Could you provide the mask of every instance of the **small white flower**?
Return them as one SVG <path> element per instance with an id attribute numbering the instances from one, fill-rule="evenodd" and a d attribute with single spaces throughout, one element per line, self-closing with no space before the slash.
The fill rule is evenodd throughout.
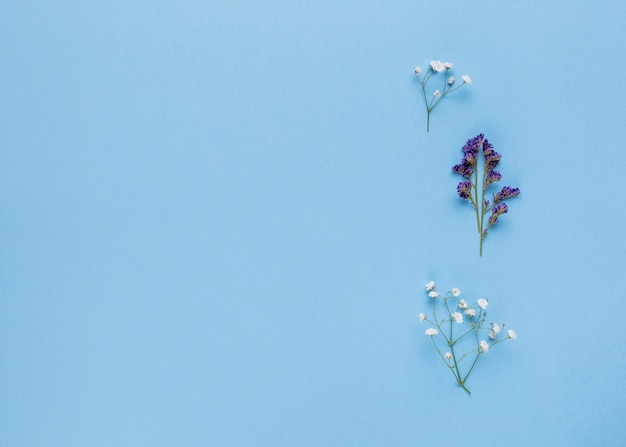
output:
<path id="1" fill-rule="evenodd" d="M 508 338 L 515 340 L 517 339 L 517 335 L 515 331 L 513 330 L 508 330 Z"/>
<path id="2" fill-rule="evenodd" d="M 423 322 L 426 318 L 425 314 L 424 313 L 420 313 L 419 316 L 420 323 L 421 322 Z"/>
<path id="3" fill-rule="evenodd" d="M 446 360 L 450 360 L 452 357 L 451 353 L 450 352 L 446 352 L 444 355 L 444 356 Z"/>
<path id="4" fill-rule="evenodd" d="M 488 304 L 488 300 L 484 299 L 485 298 L 481 298 L 477 300 L 477 304 L 481 307 L 481 309 L 485 310 L 487 308 Z"/>
<path id="5" fill-rule="evenodd" d="M 430 328 L 426 330 L 425 333 L 427 336 L 431 336 L 431 337 L 437 334 L 438 332 L 437 330 L 433 328 Z"/>
<path id="6" fill-rule="evenodd" d="M 440 96 L 440 92 L 438 89 L 434 91 L 433 96 L 436 97 Z"/>
<path id="7" fill-rule="evenodd" d="M 464 299 L 460 299 L 458 307 L 462 309 L 468 308 L 467 307 L 467 303 Z"/>
<path id="8" fill-rule="evenodd" d="M 476 313 L 475 309 L 468 309 L 463 312 L 470 318 L 475 316 L 476 314 Z"/>
<path id="9" fill-rule="evenodd" d="M 471 84 L 472 82 L 472 80 L 470 76 L 468 75 L 464 75 L 463 74 L 462 79 L 465 85 L 466 84 Z"/>
<path id="10" fill-rule="evenodd" d="M 434 299 L 438 297 L 439 295 L 439 293 L 433 290 L 429 292 L 429 297 L 433 298 Z"/>
<path id="11" fill-rule="evenodd" d="M 446 62 L 445 61 L 444 66 L 446 69 L 451 69 L 453 65 L 451 62 Z"/>
<path id="12" fill-rule="evenodd" d="M 417 74 L 421 73 L 422 69 L 420 68 L 422 67 L 416 66 L 414 70 L 415 74 Z"/>
<path id="13" fill-rule="evenodd" d="M 456 297 L 458 297 L 460 294 L 460 290 L 457 288 L 453 288 L 452 290 L 452 294 Z"/>
<path id="14" fill-rule="evenodd" d="M 494 339 L 496 338 L 496 333 L 495 335 L 494 331 L 491 331 L 489 334 L 489 338 L 493 340 Z"/>
<path id="15" fill-rule="evenodd" d="M 497 324 L 492 324 L 492 332 L 493 330 L 494 334 L 498 334 L 501 330 L 500 326 Z"/>
<path id="16" fill-rule="evenodd" d="M 452 315 L 452 317 L 455 321 L 458 325 L 459 324 L 463 323 L 463 318 L 462 314 L 458 312 L 454 312 Z"/>
<path id="17" fill-rule="evenodd" d="M 484 340 L 481 340 L 480 343 L 480 348 L 481 352 L 488 352 L 489 348 L 489 344 Z"/>
<path id="18" fill-rule="evenodd" d="M 425 289 L 426 291 L 430 291 L 434 290 L 435 286 L 435 282 L 434 281 L 430 281 L 425 285 Z"/>
<path id="19" fill-rule="evenodd" d="M 450 85 L 454 84 L 455 80 L 454 76 L 450 76 L 448 80 L 448 84 Z"/>
<path id="20" fill-rule="evenodd" d="M 430 61 L 430 65 L 433 71 L 438 72 L 443 72 L 445 68 L 445 64 L 440 61 Z"/>

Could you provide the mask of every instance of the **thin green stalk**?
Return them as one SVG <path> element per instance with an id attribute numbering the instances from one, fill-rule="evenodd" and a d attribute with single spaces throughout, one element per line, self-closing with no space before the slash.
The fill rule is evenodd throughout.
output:
<path id="1" fill-rule="evenodd" d="M 476 358 L 475 358 L 473 363 L 465 377 L 463 378 L 462 382 L 465 383 L 477 362 L 478 359 L 481 354 L 479 353 L 477 353 Z M 469 393 L 469 390 L 468 391 Z M 471 392 L 470 393 L 471 395 Z"/>
<path id="2" fill-rule="evenodd" d="M 477 346 L 477 354 L 472 365 L 467 373 L 464 378 L 463 381 L 464 383 L 468 378 L 469 376 L 477 362 L 477 361 L 481 354 L 480 349 L 480 344 L 478 338 L 478 331 L 476 331 L 475 334 Z"/>
<path id="3" fill-rule="evenodd" d="M 466 387 L 465 382 L 464 380 L 459 380 L 458 383 L 470 396 L 472 394 L 470 390 Z"/>
<path id="4" fill-rule="evenodd" d="M 482 229 L 479 215 L 478 188 L 478 168 L 477 170 L 478 163 L 476 163 L 475 176 L 475 181 L 473 185 L 474 189 L 475 197 L 475 206 L 477 222 L 477 230 L 480 234 L 482 231 Z"/>
<path id="5" fill-rule="evenodd" d="M 458 360 L 457 362 L 455 351 L 453 346 L 451 346 L 451 353 L 453 360 L 454 364 L 454 368 L 456 372 L 455 376 L 457 380 L 457 383 L 462 387 L 471 395 L 471 391 L 467 388 L 465 387 L 464 383 L 465 381 L 461 379 L 461 374 L 458 365 Z"/>
<path id="6" fill-rule="evenodd" d="M 482 186 L 481 191 L 482 189 L 481 200 L 481 207 L 482 213 L 480 225 L 480 256 L 482 256 L 482 250 L 483 242 L 485 235 L 484 230 L 483 232 L 484 226 L 484 217 L 487 212 L 485 208 L 485 199 L 484 199 L 486 187 L 487 187 L 486 182 L 487 171 L 486 160 L 483 164 Z"/>
<path id="7" fill-rule="evenodd" d="M 460 375 L 457 368 L 455 373 L 455 368 L 451 365 L 449 363 L 446 359 L 441 353 L 433 339 L 433 343 L 441 359 L 444 361 L 455 378 L 455 379 L 458 383 L 460 380 Z"/>
<path id="8" fill-rule="evenodd" d="M 477 358 L 475 358 L 473 363 L 469 370 L 468 374 L 466 374 L 464 378 L 460 379 L 458 382 L 461 387 L 467 392 L 471 395 L 471 391 L 465 385 L 469 376 L 469 373 L 473 368 L 477 360 Z M 458 370 L 458 364 L 461 360 L 457 361 L 455 360 Z M 464 358 L 467 354 L 466 354 L 462 357 Z M 461 377 L 460 373 L 459 375 L 459 379 Z"/>
<path id="9" fill-rule="evenodd" d="M 459 336 L 454 340 L 452 341 L 453 345 L 455 343 L 470 333 L 475 330 L 474 328 L 470 327 L 466 332 Z"/>

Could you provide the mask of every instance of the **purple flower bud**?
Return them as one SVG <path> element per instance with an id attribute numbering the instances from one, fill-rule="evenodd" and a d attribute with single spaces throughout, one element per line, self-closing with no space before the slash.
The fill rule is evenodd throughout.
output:
<path id="1" fill-rule="evenodd" d="M 498 171 L 494 171 L 492 170 L 487 173 L 487 174 L 485 178 L 485 183 L 484 187 L 486 188 L 489 185 L 493 183 L 501 180 L 502 176 Z"/>
<path id="2" fill-rule="evenodd" d="M 489 226 L 490 226 L 496 223 L 499 216 L 508 212 L 508 206 L 504 203 L 499 203 L 494 205 L 492 209 L 492 213 L 489 219 Z"/>
<path id="3" fill-rule="evenodd" d="M 457 189 L 458 195 L 463 199 L 469 199 L 471 196 L 472 183 L 469 181 L 465 181 L 458 184 Z"/>
<path id="4" fill-rule="evenodd" d="M 490 155 L 485 157 L 485 169 L 488 170 L 493 170 L 499 163 L 501 159 L 501 154 L 497 153 L 498 152 L 494 152 Z"/>
<path id="5" fill-rule="evenodd" d="M 493 149 L 493 145 L 490 144 L 488 140 L 488 139 L 485 138 L 482 145 L 483 152 L 485 156 L 486 157 L 496 152 Z"/>
<path id="6" fill-rule="evenodd" d="M 468 179 L 472 176 L 474 171 L 473 170 L 471 166 L 463 163 L 461 164 L 456 165 L 452 168 L 453 172 L 457 173 Z"/>
<path id="7" fill-rule="evenodd" d="M 477 161 L 478 153 L 479 152 L 471 150 L 466 152 L 465 153 L 462 159 L 462 163 L 465 164 L 472 166 L 476 166 Z"/>
<path id="8" fill-rule="evenodd" d="M 504 186 L 501 191 L 494 195 L 494 204 L 519 195 L 521 193 L 520 192 L 519 188 L 512 188 L 508 186 Z"/>
<path id="9" fill-rule="evenodd" d="M 466 142 L 466 145 L 461 149 L 465 152 L 472 151 L 476 152 L 480 146 L 483 142 L 484 138 L 484 134 L 481 133 L 475 137 L 470 139 Z"/>

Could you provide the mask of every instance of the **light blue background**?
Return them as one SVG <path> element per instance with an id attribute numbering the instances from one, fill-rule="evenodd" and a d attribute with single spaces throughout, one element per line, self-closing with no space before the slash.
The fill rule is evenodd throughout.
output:
<path id="1" fill-rule="evenodd" d="M 626 244 L 624 195 L 626 88 L 624 83 L 626 3 L 618 1 L 302 1 L 10 1 L 3 2 L 0 30 L 0 446 L 441 446 L 483 443 L 511 446 L 621 446 L 626 442 L 626 361 L 623 313 Z M 491 316 L 517 329 L 519 341 L 499 346 L 480 362 L 470 381 L 471 398 L 458 388 L 435 354 L 416 316 L 429 304 L 422 287 L 431 278 L 443 289 L 459 287 L 467 298 L 489 297 Z M 483 131 L 502 155 L 503 184 L 521 187 L 522 193 L 487 239 L 480 259 L 472 212 L 455 197 L 458 178 L 449 169 L 460 159 L 463 142 Z M 413 67 L 435 59 L 453 61 L 456 75 L 470 73 L 475 83 L 445 99 L 432 115 L 430 134 Z"/>

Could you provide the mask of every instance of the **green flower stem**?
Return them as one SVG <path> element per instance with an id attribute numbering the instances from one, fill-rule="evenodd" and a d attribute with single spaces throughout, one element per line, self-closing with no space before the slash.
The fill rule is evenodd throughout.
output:
<path id="1" fill-rule="evenodd" d="M 453 375 L 454 375 L 456 381 L 458 382 L 462 379 L 460 379 L 460 374 L 457 366 L 455 361 L 454 365 L 450 365 L 450 364 L 445 358 L 442 354 L 435 341 L 434 342 L 434 337 L 431 337 L 434 346 L 438 353 L 440 357 L 448 367 Z"/>
<path id="2" fill-rule="evenodd" d="M 480 344 L 478 334 L 478 330 L 476 330 L 475 333 L 476 342 L 477 346 L 477 353 L 475 358 L 470 368 L 462 381 L 466 382 L 477 362 L 477 361 L 481 354 L 480 348 Z M 480 328 L 481 324 L 478 328 Z"/>
<path id="3" fill-rule="evenodd" d="M 470 390 L 465 386 L 465 381 L 461 380 L 459 380 L 458 383 L 470 396 L 472 394 Z"/>
<path id="4" fill-rule="evenodd" d="M 477 222 L 477 230 L 480 234 L 482 232 L 482 228 L 480 219 L 479 215 L 478 188 L 478 169 L 475 169 L 475 180 L 472 185 L 473 186 L 475 198 L 474 198 L 476 214 Z"/>
<path id="5" fill-rule="evenodd" d="M 453 344 L 457 342 L 464 337 L 473 331 L 475 331 L 475 328 L 471 328 L 464 333 L 458 337 L 454 340 L 452 342 Z"/>
<path id="6" fill-rule="evenodd" d="M 445 304 L 449 319 L 450 338 L 447 342 L 449 346 L 453 361 L 453 372 L 460 386 L 461 386 L 471 395 L 471 391 L 464 386 L 464 380 L 461 380 L 461 373 L 458 365 L 459 365 L 460 360 L 457 360 L 455 349 L 455 344 L 458 339 L 453 341 L 453 320 L 451 311 L 450 311 L 448 303 L 449 294 L 448 292 L 442 300 Z"/>
<path id="7" fill-rule="evenodd" d="M 484 227 L 484 217 L 486 213 L 485 206 L 484 198 L 486 187 L 486 179 L 487 171 L 485 165 L 483 168 L 481 195 L 481 206 L 482 214 L 480 222 L 480 256 L 482 256 L 482 251 L 483 241 L 486 233 L 483 231 Z"/>
<path id="8" fill-rule="evenodd" d="M 466 382 L 476 363 L 481 354 L 479 353 L 478 353 L 475 358 L 473 363 L 465 377 L 462 380 L 460 384 L 463 386 L 462 383 L 464 383 Z M 468 391 L 469 393 L 469 390 Z M 471 392 L 470 393 L 471 395 Z"/>

